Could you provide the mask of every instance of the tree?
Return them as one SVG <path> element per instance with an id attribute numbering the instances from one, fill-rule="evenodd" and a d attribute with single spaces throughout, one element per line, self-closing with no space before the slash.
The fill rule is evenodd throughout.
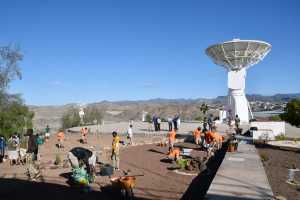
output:
<path id="1" fill-rule="evenodd" d="M 203 103 L 202 104 L 200 107 L 200 110 L 203 114 L 204 116 L 208 110 L 208 108 L 207 104 Z"/>
<path id="2" fill-rule="evenodd" d="M 288 102 L 284 110 L 284 112 L 285 113 L 281 114 L 281 118 L 287 122 L 294 126 L 300 127 L 300 100 L 296 99 L 293 99 L 289 102 Z"/>
<path id="3" fill-rule="evenodd" d="M 145 117 L 145 121 L 149 123 L 152 123 L 152 118 L 150 114 L 148 112 Z"/>
<path id="4" fill-rule="evenodd" d="M 7 138 L 11 136 L 15 132 L 21 133 L 24 127 L 32 128 L 32 120 L 34 116 L 34 113 L 30 111 L 28 107 L 24 104 L 22 99 L 19 95 L 6 93 L 10 83 L 17 78 L 21 79 L 21 72 L 20 68 L 17 64 L 24 58 L 19 49 L 10 45 L 7 46 L 0 47 L 0 134 Z"/>
<path id="5" fill-rule="evenodd" d="M 23 58 L 23 56 L 21 53 L 19 48 L 11 45 L 6 46 L 0 47 L 0 90 L 1 92 L 5 92 L 11 81 L 17 78 L 21 79 L 22 75 L 21 74 L 21 70 L 18 64 Z"/>
<path id="6" fill-rule="evenodd" d="M 65 129 L 73 127 L 80 126 L 80 121 L 81 123 L 80 117 L 78 111 L 78 109 L 74 108 L 69 109 L 62 117 L 61 120 L 62 128 Z"/>
<path id="7" fill-rule="evenodd" d="M 81 126 L 81 121 L 79 115 L 79 110 L 75 108 L 71 108 L 62 116 L 61 120 L 62 128 L 65 129 L 73 127 Z M 83 120 L 85 124 L 94 124 L 94 120 L 97 120 L 97 123 L 101 123 L 103 116 L 101 110 L 94 106 L 89 106 L 84 110 L 85 114 Z"/>

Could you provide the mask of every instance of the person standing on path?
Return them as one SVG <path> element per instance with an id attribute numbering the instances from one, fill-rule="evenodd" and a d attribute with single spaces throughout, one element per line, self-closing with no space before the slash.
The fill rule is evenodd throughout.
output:
<path id="1" fill-rule="evenodd" d="M 177 131 L 178 129 L 177 123 L 178 119 L 178 116 L 176 116 L 173 118 L 174 130 Z"/>
<path id="2" fill-rule="evenodd" d="M 197 127 L 199 128 L 195 129 L 193 133 L 195 145 L 196 144 L 198 145 L 201 144 L 201 127 Z"/>
<path id="3" fill-rule="evenodd" d="M 113 139 L 112 144 L 112 153 L 111 155 L 112 165 L 114 169 L 115 170 L 119 170 L 119 164 L 120 160 L 119 156 L 120 146 L 120 138 L 115 130 L 114 132 L 112 132 Z"/>
<path id="4" fill-rule="evenodd" d="M 48 124 L 45 129 L 45 136 L 46 142 L 50 137 L 50 128 Z"/>
<path id="5" fill-rule="evenodd" d="M 26 134 L 23 136 L 27 136 L 29 137 L 27 146 L 26 159 L 26 164 L 27 174 L 30 179 L 33 180 L 40 177 L 40 173 L 38 169 L 35 166 L 35 161 L 37 157 L 38 149 L 37 138 L 33 133 L 33 129 L 28 129 Z"/>
<path id="6" fill-rule="evenodd" d="M 128 129 L 127 132 L 127 137 L 129 140 L 129 144 L 132 145 L 133 145 L 133 126 L 134 125 L 130 124 Z"/>
<path id="7" fill-rule="evenodd" d="M 160 131 L 161 131 L 161 118 L 159 116 L 157 119 L 157 130 Z"/>
<path id="8" fill-rule="evenodd" d="M 208 121 L 209 131 L 212 131 L 213 127 L 213 118 L 212 120 L 213 116 L 211 115 L 209 115 Z"/>
<path id="9" fill-rule="evenodd" d="M 235 125 L 238 130 L 240 126 L 240 119 L 238 115 L 236 115 L 235 118 Z"/>
<path id="10" fill-rule="evenodd" d="M 173 126 L 172 128 L 173 122 L 171 117 L 169 117 L 168 120 L 169 131 L 172 131 Z"/>

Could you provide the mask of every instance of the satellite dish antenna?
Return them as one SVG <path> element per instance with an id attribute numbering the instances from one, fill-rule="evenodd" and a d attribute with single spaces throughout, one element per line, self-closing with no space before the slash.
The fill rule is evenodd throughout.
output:
<path id="1" fill-rule="evenodd" d="M 241 121 L 248 123 L 249 121 L 249 112 L 252 116 L 252 113 L 250 107 L 245 95 L 245 89 L 246 69 L 254 65 L 263 60 L 266 55 L 270 52 L 272 46 L 268 43 L 263 41 L 253 40 L 247 40 L 233 39 L 232 41 L 228 41 L 223 43 L 213 45 L 207 48 L 205 52 L 212 59 L 214 63 L 223 67 L 228 70 L 228 106 L 227 111 L 231 110 L 233 116 L 238 115 Z"/>

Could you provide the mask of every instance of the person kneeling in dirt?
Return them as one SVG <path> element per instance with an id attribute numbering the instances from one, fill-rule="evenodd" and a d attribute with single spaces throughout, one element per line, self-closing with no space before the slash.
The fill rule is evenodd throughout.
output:
<path id="1" fill-rule="evenodd" d="M 94 177 L 95 176 L 96 158 L 96 154 L 91 151 L 87 149 L 80 147 L 76 147 L 72 149 L 71 149 L 68 154 L 68 158 L 70 162 L 72 168 L 76 168 L 81 167 L 84 165 L 85 165 L 87 172 L 90 176 L 90 177 Z"/>
<path id="2" fill-rule="evenodd" d="M 223 137 L 219 134 L 216 131 L 216 127 L 214 127 L 213 126 L 212 131 L 209 131 L 205 132 L 205 139 L 203 143 L 203 148 L 205 148 L 207 150 L 208 154 L 209 157 L 213 155 L 214 154 L 213 151 L 215 148 L 218 149 L 220 149 L 222 145 L 223 139 Z"/>
<path id="3" fill-rule="evenodd" d="M 180 158 L 180 154 L 181 152 L 179 148 L 174 148 L 170 150 L 168 154 L 168 158 L 173 160 L 173 158 L 175 162 L 176 161 Z"/>

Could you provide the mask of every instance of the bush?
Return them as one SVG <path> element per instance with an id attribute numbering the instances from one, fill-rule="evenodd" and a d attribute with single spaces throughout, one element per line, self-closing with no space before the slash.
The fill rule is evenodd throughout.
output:
<path id="1" fill-rule="evenodd" d="M 150 113 L 146 114 L 145 119 L 146 122 L 151 123 L 152 123 L 152 118 L 150 114 L 148 114 Z"/>
<path id="2" fill-rule="evenodd" d="M 81 122 L 79 115 L 79 110 L 75 108 L 71 108 L 64 114 L 61 120 L 62 128 L 65 129 L 73 127 L 81 126 L 82 125 Z M 103 116 L 102 118 L 102 113 L 100 110 L 93 106 L 89 106 L 85 109 L 84 113 L 85 111 L 84 119 L 83 117 L 84 124 L 94 124 L 94 120 L 97 120 L 98 125 L 100 123 L 101 123 Z"/>
<path id="3" fill-rule="evenodd" d="M 295 126 L 299 127 L 300 125 L 300 100 L 296 99 L 292 99 L 286 106 L 284 110 L 285 112 L 279 116 L 281 117 L 281 118 L 292 125 Z"/>
<path id="4" fill-rule="evenodd" d="M 269 160 L 269 156 L 265 153 L 261 153 L 260 156 L 261 160 L 264 162 L 268 161 Z"/>
<path id="5" fill-rule="evenodd" d="M 100 123 L 101 125 L 101 122 L 103 118 L 103 116 L 101 110 L 99 109 L 95 106 L 89 106 L 85 109 L 84 122 L 86 124 L 94 124 L 95 119 L 99 125 Z"/>
<path id="6" fill-rule="evenodd" d="M 282 121 L 281 117 L 279 116 L 281 115 L 273 115 L 275 116 L 272 116 L 271 115 L 270 120 L 275 121 Z"/>
<path id="7" fill-rule="evenodd" d="M 78 112 L 78 110 L 74 108 L 67 110 L 67 113 L 64 114 L 61 120 L 62 120 L 62 128 L 65 129 L 73 127 L 80 126 L 80 118 Z"/>
<path id="8" fill-rule="evenodd" d="M 204 119 L 202 115 L 200 115 L 196 117 L 195 120 L 198 121 L 203 121 L 203 119 Z"/>
<path id="9" fill-rule="evenodd" d="M 284 134 L 280 134 L 280 135 L 275 136 L 275 140 L 278 141 L 282 141 L 287 139 L 285 135 Z"/>

